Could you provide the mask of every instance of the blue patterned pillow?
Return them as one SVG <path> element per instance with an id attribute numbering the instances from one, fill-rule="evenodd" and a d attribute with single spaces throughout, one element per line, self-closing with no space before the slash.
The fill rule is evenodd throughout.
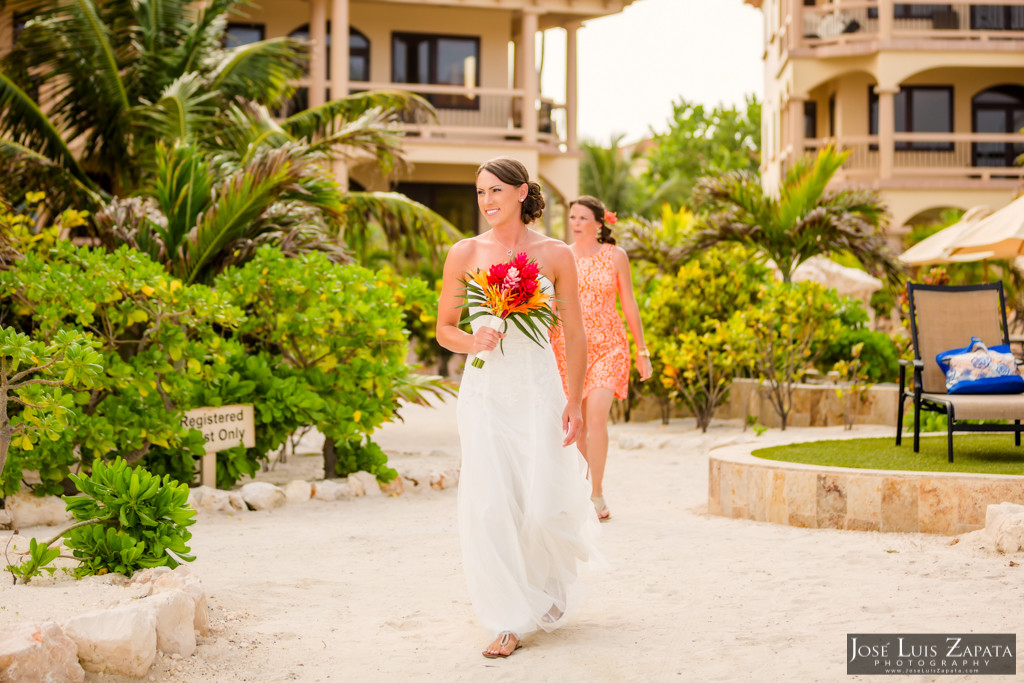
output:
<path id="1" fill-rule="evenodd" d="M 947 394 L 1013 394 L 1024 393 L 1024 378 L 1020 374 L 1014 357 L 1008 345 L 1000 345 L 987 348 L 979 338 L 973 336 L 969 345 L 965 348 L 946 351 L 937 355 L 936 360 L 946 376 Z"/>

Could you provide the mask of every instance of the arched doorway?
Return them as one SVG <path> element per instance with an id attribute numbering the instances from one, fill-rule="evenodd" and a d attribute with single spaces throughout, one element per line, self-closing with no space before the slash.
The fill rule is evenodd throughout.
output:
<path id="1" fill-rule="evenodd" d="M 972 132 L 979 133 L 1010 134 L 1019 132 L 1024 126 L 1024 87 L 1017 85 L 1000 85 L 979 93 L 972 98 Z M 1016 158 L 1024 152 L 1024 143 L 979 142 L 972 145 L 972 162 L 973 166 L 992 167 L 1012 167 Z"/>

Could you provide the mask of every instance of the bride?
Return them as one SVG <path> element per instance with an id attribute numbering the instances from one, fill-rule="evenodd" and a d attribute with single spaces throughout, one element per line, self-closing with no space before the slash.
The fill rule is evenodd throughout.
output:
<path id="1" fill-rule="evenodd" d="M 472 354 L 493 350 L 481 369 L 467 362 L 461 383 L 457 411 L 462 457 L 458 502 L 460 535 L 464 567 L 471 600 L 483 626 L 497 635 L 483 652 L 484 657 L 507 657 L 519 648 L 523 637 L 539 629 L 550 631 L 562 625 L 580 603 L 582 588 L 578 576 L 579 566 L 596 555 L 591 541 L 598 525 L 589 500 L 585 463 L 574 445 L 582 431 L 581 399 L 586 363 L 586 347 L 573 254 L 567 245 L 527 227 L 541 216 L 545 203 L 538 183 L 530 181 L 525 166 L 512 158 L 499 158 L 484 163 L 477 171 L 476 190 L 479 207 L 491 230 L 453 245 L 446 258 L 435 333 L 440 344 L 453 352 Z M 468 272 L 505 262 L 521 252 L 538 263 L 542 284 L 556 301 L 566 345 L 568 372 L 568 402 L 550 345 L 539 346 L 512 325 L 499 332 L 474 322 L 472 334 L 459 329 L 462 281 Z"/>

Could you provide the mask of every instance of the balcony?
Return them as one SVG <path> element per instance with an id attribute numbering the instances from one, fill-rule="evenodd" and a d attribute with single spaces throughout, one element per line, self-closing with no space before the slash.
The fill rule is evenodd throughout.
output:
<path id="1" fill-rule="evenodd" d="M 804 150 L 812 154 L 829 143 L 851 154 L 841 170 L 845 180 L 874 184 L 879 186 L 912 185 L 919 188 L 966 187 L 976 185 L 1018 187 L 1024 178 L 1024 167 L 1015 164 L 1015 160 L 1024 152 L 1024 134 L 956 133 L 952 134 L 894 133 L 891 154 L 891 171 L 884 171 L 879 136 L 847 136 L 804 140 Z"/>
<path id="2" fill-rule="evenodd" d="M 407 119 L 401 122 L 401 127 L 407 136 L 463 142 L 484 142 L 498 140 L 533 141 L 542 146 L 559 147 L 565 144 L 566 118 L 565 105 L 543 98 L 536 104 L 538 119 L 536 136 L 531 140 L 523 126 L 522 108 L 525 96 L 525 90 L 441 85 L 351 81 L 352 93 L 364 90 L 402 90 L 414 92 L 433 104 L 437 111 L 437 120 Z M 298 90 L 289 105 L 278 115 L 287 116 L 302 111 L 308 106 L 309 79 L 297 81 Z M 328 88 L 324 97 L 329 101 L 330 93 Z"/>
<path id="3" fill-rule="evenodd" d="M 891 0 L 844 0 L 816 6 L 793 5 L 794 14 L 785 21 L 789 38 L 780 42 L 791 50 L 832 46 L 859 47 L 865 51 L 878 49 L 878 42 L 891 48 L 901 43 L 910 43 L 906 47 L 921 48 L 920 41 L 957 41 L 964 45 L 983 45 L 985 49 L 1000 49 L 999 45 L 1012 41 L 1024 40 L 1024 0 L 1005 0 L 997 5 L 985 3 L 981 0 L 971 0 L 954 4 L 939 4 L 914 0 L 896 3 Z M 791 30 L 793 26 L 799 26 L 799 31 Z"/>

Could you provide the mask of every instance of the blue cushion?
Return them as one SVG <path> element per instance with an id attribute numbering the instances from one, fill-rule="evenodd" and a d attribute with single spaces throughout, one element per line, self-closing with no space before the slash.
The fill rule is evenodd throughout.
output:
<path id="1" fill-rule="evenodd" d="M 936 360 L 946 376 L 947 394 L 1015 394 L 1024 393 L 1024 378 L 1020 374 L 1014 357 L 1008 345 L 1000 345 L 988 347 L 977 337 L 972 337 L 969 345 L 963 348 L 948 350 L 937 355 Z"/>

